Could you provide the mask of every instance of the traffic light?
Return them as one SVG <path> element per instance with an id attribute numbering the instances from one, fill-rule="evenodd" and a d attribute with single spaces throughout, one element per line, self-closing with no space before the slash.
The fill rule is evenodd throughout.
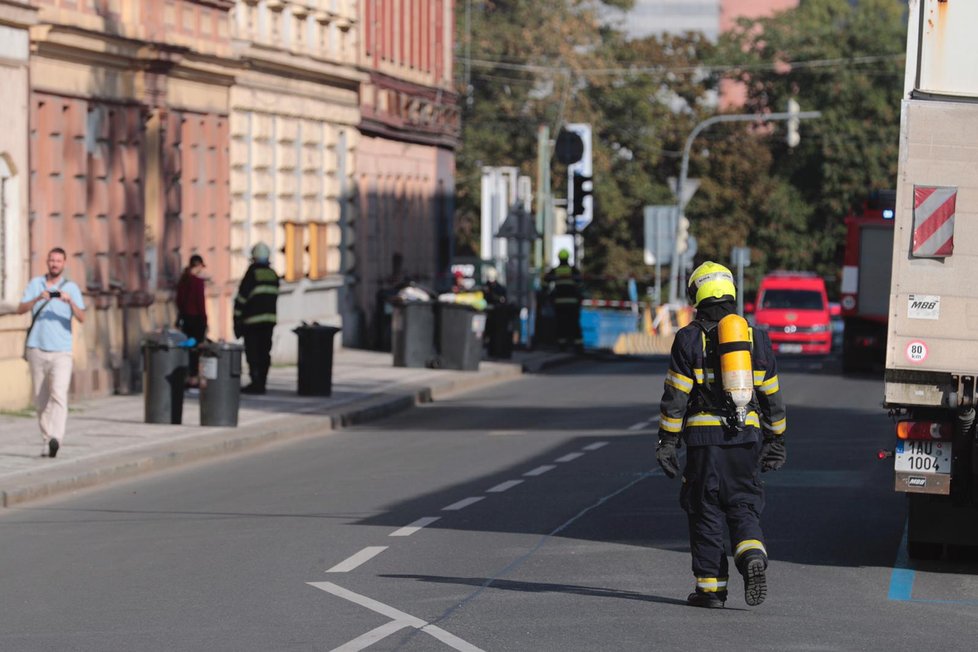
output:
<path id="1" fill-rule="evenodd" d="M 584 214 L 584 198 L 593 194 L 593 188 L 592 177 L 583 175 L 578 173 L 574 173 L 573 180 L 573 196 L 572 215 L 576 216 Z"/>
<path id="2" fill-rule="evenodd" d="M 689 229 L 690 221 L 684 216 L 680 216 L 677 232 L 676 249 L 677 253 L 682 254 L 687 251 L 689 243 Z"/>
<path id="3" fill-rule="evenodd" d="M 799 124 L 800 120 L 797 116 L 800 110 L 800 107 L 797 101 L 789 98 L 787 107 L 789 115 L 787 122 L 786 144 L 792 148 L 798 145 L 800 141 Z"/>

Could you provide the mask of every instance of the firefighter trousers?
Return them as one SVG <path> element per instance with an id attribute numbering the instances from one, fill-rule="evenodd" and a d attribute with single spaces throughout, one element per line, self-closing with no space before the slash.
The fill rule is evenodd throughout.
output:
<path id="1" fill-rule="evenodd" d="M 710 586 L 712 580 L 725 586 L 728 573 L 728 560 L 724 548 L 724 525 L 729 533 L 732 552 L 737 563 L 748 552 L 758 550 L 766 556 L 759 519 L 764 505 L 764 493 L 759 478 L 760 469 L 759 460 L 761 444 L 756 442 L 737 445 L 688 446 L 680 502 L 688 517 L 692 567 L 698 585 Z"/>

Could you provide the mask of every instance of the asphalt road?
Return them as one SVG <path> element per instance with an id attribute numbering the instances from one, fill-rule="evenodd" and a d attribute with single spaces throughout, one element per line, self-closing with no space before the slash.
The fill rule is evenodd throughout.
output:
<path id="1" fill-rule="evenodd" d="M 768 600 L 756 609 L 745 606 L 740 579 L 734 577 L 726 610 L 691 609 L 683 602 L 692 585 L 684 516 L 678 506 L 679 483 L 662 477 L 654 462 L 655 422 L 665 363 L 650 361 L 589 361 L 423 407 L 377 423 L 61 499 L 7 510 L 0 515 L 0 650 L 353 650 L 538 650 L 973 650 L 978 614 L 978 564 L 946 561 L 913 568 L 903 558 L 905 501 L 892 491 L 891 462 L 877 462 L 875 451 L 891 444 L 892 426 L 880 407 L 882 388 L 878 379 L 842 377 L 831 360 L 784 360 L 780 381 L 789 403 L 788 466 L 764 476 L 769 494 L 763 520 L 771 559 Z"/>

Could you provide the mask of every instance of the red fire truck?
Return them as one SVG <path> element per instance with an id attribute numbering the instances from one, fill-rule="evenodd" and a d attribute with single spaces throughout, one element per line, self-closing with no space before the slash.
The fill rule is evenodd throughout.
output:
<path id="1" fill-rule="evenodd" d="M 892 257 L 895 191 L 888 190 L 875 192 L 860 211 L 846 217 L 847 234 L 841 280 L 840 301 L 844 325 L 842 359 L 843 370 L 848 372 L 871 371 L 884 368 L 886 354 L 886 339 Z"/>

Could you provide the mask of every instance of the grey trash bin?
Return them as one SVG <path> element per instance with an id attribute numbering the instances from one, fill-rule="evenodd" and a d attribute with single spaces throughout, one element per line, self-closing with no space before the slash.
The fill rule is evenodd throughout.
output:
<path id="1" fill-rule="evenodd" d="M 434 303 L 418 301 L 395 304 L 392 319 L 392 340 L 393 366 L 398 367 L 423 368 L 431 366 L 435 358 L 434 336 L 435 328 Z"/>
<path id="2" fill-rule="evenodd" d="M 472 371 L 478 371 L 482 350 L 482 342 L 486 321 L 486 314 L 464 304 L 439 303 L 437 309 L 436 339 L 438 351 L 438 367 L 445 369 Z"/>
<path id="3" fill-rule="evenodd" d="M 173 330 L 163 330 L 146 335 L 142 343 L 143 365 L 144 414 L 146 423 L 181 424 L 184 392 L 189 363 L 189 350 L 180 346 L 187 338 L 183 333 Z"/>
<path id="4" fill-rule="evenodd" d="M 234 343 L 220 342 L 209 342 L 199 346 L 201 383 L 200 398 L 200 426 L 237 426 L 240 400 L 243 346 Z"/>
<path id="5" fill-rule="evenodd" d="M 336 327 L 314 324 L 304 324 L 294 329 L 298 337 L 298 364 L 297 393 L 304 396 L 330 396 L 332 383 L 333 343 L 334 336 L 342 330 Z"/>

